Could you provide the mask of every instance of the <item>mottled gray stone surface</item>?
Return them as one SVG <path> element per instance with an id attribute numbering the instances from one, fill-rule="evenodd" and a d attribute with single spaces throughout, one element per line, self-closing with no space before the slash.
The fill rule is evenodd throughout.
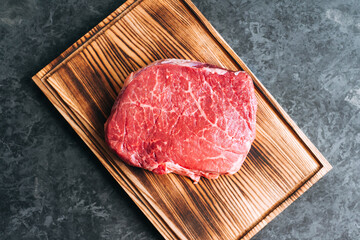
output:
<path id="1" fill-rule="evenodd" d="M 106 171 L 95 157 L 29 78 L 120 5 L 123 1 L 105 0 L 0 0 L 0 239 L 157 239 L 161 237 L 147 219 Z M 360 233 L 360 60 L 360 0 L 312 1 L 193 1 L 261 81 L 335 168 L 253 238 L 256 239 L 359 239 Z"/>

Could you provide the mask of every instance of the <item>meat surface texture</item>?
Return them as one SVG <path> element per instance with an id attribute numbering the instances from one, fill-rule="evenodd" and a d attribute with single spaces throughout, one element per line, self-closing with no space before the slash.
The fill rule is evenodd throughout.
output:
<path id="1" fill-rule="evenodd" d="M 222 174 L 234 174 L 239 170 L 249 151 L 255 136 L 257 102 L 251 77 L 244 71 L 231 71 L 211 65 L 195 61 L 175 59 L 165 59 L 153 63 L 129 75 L 114 105 L 110 116 L 105 125 L 105 136 L 107 144 L 126 163 L 160 174 L 174 173 L 190 177 L 194 182 L 198 182 L 201 176 L 208 178 L 216 178 Z"/>

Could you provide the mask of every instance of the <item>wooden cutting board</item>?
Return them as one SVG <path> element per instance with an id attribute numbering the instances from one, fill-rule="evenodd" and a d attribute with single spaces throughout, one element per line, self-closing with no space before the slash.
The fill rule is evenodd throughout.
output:
<path id="1" fill-rule="evenodd" d="M 163 236 L 167 239 L 249 239 L 331 169 L 330 165 L 236 54 L 226 43 L 190 0 L 160 0 L 129 0 L 33 77 L 35 82 L 118 182 Z M 191 59 L 209 63 L 233 70 L 243 69 L 249 73 L 254 81 L 258 101 L 257 126 L 257 136 L 245 163 L 237 174 L 230 176 L 222 176 L 216 180 L 203 179 L 196 186 L 188 178 L 172 174 L 160 176 L 140 169 L 127 166 L 109 150 L 104 141 L 103 127 L 116 97 L 121 88 L 126 77 L 132 72 L 156 60 L 164 58 L 178 58 Z"/>

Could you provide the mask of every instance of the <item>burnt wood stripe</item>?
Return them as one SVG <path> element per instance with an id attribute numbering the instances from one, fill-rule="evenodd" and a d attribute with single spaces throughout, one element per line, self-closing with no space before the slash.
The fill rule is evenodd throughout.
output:
<path id="1" fill-rule="evenodd" d="M 186 48 L 182 47 L 180 43 L 177 41 L 173 39 L 172 34 L 168 32 L 166 28 L 161 28 L 156 25 L 160 25 L 159 23 L 152 25 L 147 25 L 147 20 L 148 16 L 152 16 L 148 14 L 146 15 L 140 12 L 139 11 L 139 15 L 142 15 L 142 18 L 139 18 L 139 22 L 141 23 L 140 27 L 142 26 L 146 26 L 151 29 L 146 33 L 152 35 L 152 37 L 158 40 L 157 42 L 164 40 L 164 42 L 168 42 L 172 44 L 168 44 L 162 45 L 166 48 L 170 48 L 170 50 L 166 53 L 173 53 L 175 58 L 195 59 L 187 52 Z M 156 34 L 154 33 L 158 32 L 161 34 Z M 156 21 L 156 19 L 153 20 Z M 165 56 L 168 57 L 168 55 Z"/>
<path id="2" fill-rule="evenodd" d="M 127 30 L 127 34 L 130 35 L 134 39 L 138 39 L 137 35 L 136 34 L 131 28 L 127 29 L 126 24 L 122 24 L 122 25 L 118 27 L 116 24 L 114 28 L 109 30 L 114 34 L 120 39 L 127 35 L 126 34 L 122 29 Z M 161 58 L 161 57 L 157 51 L 155 51 L 152 45 L 146 44 L 146 48 L 144 48 L 148 51 L 141 51 L 141 53 L 148 57 L 149 61 L 151 59 L 150 63 L 156 60 Z M 137 42 L 137 44 L 142 45 L 144 45 L 145 44 L 141 42 Z M 120 34 L 121 32 L 121 35 L 117 33 L 118 31 Z M 146 62 L 144 59 L 143 62 Z M 117 32 L 116 32 L 115 30 L 117 30 Z M 153 56 L 153 58 L 150 57 Z"/>

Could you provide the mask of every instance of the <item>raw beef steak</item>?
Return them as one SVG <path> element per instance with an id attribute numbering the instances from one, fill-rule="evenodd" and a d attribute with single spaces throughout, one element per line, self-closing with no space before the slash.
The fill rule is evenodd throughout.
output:
<path id="1" fill-rule="evenodd" d="M 241 71 L 237 72 L 226 70 L 212 65 L 188 60 L 168 59 L 155 62 L 129 75 L 114 105 L 110 116 L 105 125 L 105 134 L 108 145 L 128 164 L 146 169 L 159 174 L 175 173 L 185 175 L 198 182 L 201 176 L 208 178 L 216 178 L 221 174 L 234 174 L 239 170 L 247 155 L 255 136 L 255 130 L 257 103 L 252 80 L 247 73 Z"/>

